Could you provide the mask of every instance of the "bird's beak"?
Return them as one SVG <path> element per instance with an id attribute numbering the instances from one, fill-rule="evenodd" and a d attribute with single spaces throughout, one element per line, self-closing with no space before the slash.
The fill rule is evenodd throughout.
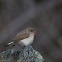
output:
<path id="1" fill-rule="evenodd" d="M 34 35 L 36 32 L 37 31 L 34 31 Z"/>

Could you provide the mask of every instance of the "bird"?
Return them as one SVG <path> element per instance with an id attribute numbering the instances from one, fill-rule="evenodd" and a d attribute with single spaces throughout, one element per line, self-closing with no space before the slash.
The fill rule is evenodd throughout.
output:
<path id="1" fill-rule="evenodd" d="M 4 47 L 10 46 L 12 43 L 14 47 L 17 43 L 18 44 L 22 46 L 28 46 L 32 44 L 34 39 L 34 37 L 36 32 L 34 28 L 30 27 L 28 28 L 27 28 L 24 30 L 18 33 L 13 40 L 13 41 L 5 45 Z"/>

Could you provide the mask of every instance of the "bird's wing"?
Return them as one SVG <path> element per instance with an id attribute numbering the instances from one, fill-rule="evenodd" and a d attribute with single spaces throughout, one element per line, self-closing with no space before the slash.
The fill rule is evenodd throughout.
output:
<path id="1" fill-rule="evenodd" d="M 25 32 L 21 32 L 17 34 L 15 39 L 14 40 L 15 44 L 16 43 L 19 41 L 29 37 L 30 34 Z"/>

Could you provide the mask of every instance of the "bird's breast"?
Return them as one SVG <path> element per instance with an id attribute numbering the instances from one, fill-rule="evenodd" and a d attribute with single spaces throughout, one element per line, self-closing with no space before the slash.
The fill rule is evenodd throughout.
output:
<path id="1" fill-rule="evenodd" d="M 23 44 L 23 45 L 27 46 L 31 44 L 32 44 L 32 43 L 34 39 L 33 34 L 32 33 L 29 37 L 19 41 L 19 44 Z"/>

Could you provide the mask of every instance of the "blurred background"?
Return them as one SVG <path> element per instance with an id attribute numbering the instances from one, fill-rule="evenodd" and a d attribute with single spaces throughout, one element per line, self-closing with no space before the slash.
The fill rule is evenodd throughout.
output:
<path id="1" fill-rule="evenodd" d="M 62 62 L 62 0 L 0 0 L 0 52 L 1 52 L 7 49 L 7 48 L 2 47 L 9 42 L 13 41 L 11 40 L 14 39 L 17 33 L 23 30 L 28 27 L 34 27 L 36 31 L 35 39 L 33 45 L 32 45 L 35 50 L 39 51 L 44 58 L 46 62 Z"/>

